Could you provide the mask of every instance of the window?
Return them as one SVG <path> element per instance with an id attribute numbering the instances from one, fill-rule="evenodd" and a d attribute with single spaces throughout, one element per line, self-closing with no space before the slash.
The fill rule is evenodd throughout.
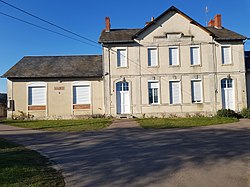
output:
<path id="1" fill-rule="evenodd" d="M 191 64 L 192 65 L 200 65 L 200 48 L 198 47 L 191 47 L 190 50 Z"/>
<path id="2" fill-rule="evenodd" d="M 170 104 L 180 104 L 181 102 L 180 86 L 180 81 L 170 81 L 169 85 L 170 87 Z"/>
<path id="3" fill-rule="evenodd" d="M 28 89 L 28 105 L 35 105 L 39 106 L 46 105 L 46 87 L 44 86 L 29 86 Z"/>
<path id="4" fill-rule="evenodd" d="M 73 87 L 73 104 L 89 104 L 91 103 L 90 98 L 90 85 L 76 85 L 74 86 Z"/>
<path id="5" fill-rule="evenodd" d="M 222 46 L 221 50 L 222 48 L 222 64 L 231 64 L 231 56 L 230 58 L 231 54 L 231 51 L 230 53 L 231 49 L 230 46 Z"/>
<path id="6" fill-rule="evenodd" d="M 198 103 L 202 102 L 202 82 L 199 80 L 194 80 L 192 81 L 191 82 L 192 99 L 193 104 L 194 103 Z"/>
<path id="7" fill-rule="evenodd" d="M 148 66 L 157 66 L 158 64 L 157 53 L 157 49 L 153 48 L 149 48 L 148 51 Z"/>
<path id="8" fill-rule="evenodd" d="M 158 104 L 159 102 L 159 83 L 157 82 L 149 82 L 148 85 L 149 100 L 149 104 Z"/>
<path id="9" fill-rule="evenodd" d="M 118 91 L 129 91 L 129 83 L 127 82 L 121 82 L 117 83 L 116 91 L 117 90 Z"/>
<path id="10" fill-rule="evenodd" d="M 125 49 L 117 49 L 117 67 L 127 67 L 127 50 Z"/>
<path id="11" fill-rule="evenodd" d="M 179 52 L 177 47 L 173 48 L 169 48 L 169 64 L 175 66 L 179 65 Z"/>

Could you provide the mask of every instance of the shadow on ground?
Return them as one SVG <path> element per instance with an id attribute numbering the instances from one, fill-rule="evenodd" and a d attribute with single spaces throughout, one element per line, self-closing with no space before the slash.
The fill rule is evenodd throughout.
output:
<path id="1" fill-rule="evenodd" d="M 246 171 L 250 152 L 250 125 L 237 128 L 226 128 L 222 127 L 210 128 L 198 128 L 183 130 L 155 130 L 133 129 L 107 129 L 103 131 L 94 132 L 72 133 L 62 133 L 50 132 L 35 134 L 29 134 L 21 133 L 18 135 L 3 135 L 1 136 L 15 141 L 37 150 L 47 155 L 60 165 L 66 177 L 66 182 L 71 186 L 96 186 L 100 185 L 105 186 L 153 186 L 157 184 L 163 184 L 177 172 L 190 164 L 199 168 L 205 166 L 223 162 L 223 165 L 229 165 L 234 161 L 241 160 L 245 165 Z"/>

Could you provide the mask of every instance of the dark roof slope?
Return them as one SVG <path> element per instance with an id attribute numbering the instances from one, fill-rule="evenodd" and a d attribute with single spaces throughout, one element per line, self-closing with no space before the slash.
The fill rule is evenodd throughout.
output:
<path id="1" fill-rule="evenodd" d="M 244 36 L 232 31 L 225 28 L 224 27 L 220 29 L 218 29 L 214 27 L 205 27 L 213 33 L 216 38 L 216 40 L 244 40 L 248 38 Z"/>
<path id="2" fill-rule="evenodd" d="M 125 43 L 130 42 L 134 42 L 133 37 L 136 33 L 140 31 L 142 29 L 111 29 L 110 32 L 105 32 L 107 31 L 103 30 L 99 39 L 99 42 L 102 43 L 118 43 L 123 42 Z"/>
<path id="3" fill-rule="evenodd" d="M 15 65 L 1 77 L 8 78 L 69 78 L 84 77 L 88 78 L 95 77 L 102 77 L 102 55 L 81 55 L 77 56 L 28 56 L 23 58 Z"/>

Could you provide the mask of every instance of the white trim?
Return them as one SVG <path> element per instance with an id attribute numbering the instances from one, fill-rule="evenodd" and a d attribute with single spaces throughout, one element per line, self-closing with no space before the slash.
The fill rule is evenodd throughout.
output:
<path id="1" fill-rule="evenodd" d="M 71 83 L 73 84 L 71 85 L 76 86 L 82 86 L 89 85 L 90 87 L 91 83 L 90 81 L 75 81 Z"/>
<path id="2" fill-rule="evenodd" d="M 72 109 L 74 105 L 88 104 L 90 104 L 91 106 L 92 102 L 92 89 L 91 82 L 89 81 L 74 81 L 76 82 L 72 82 L 71 90 L 72 90 L 71 95 L 72 105 Z M 89 86 L 89 102 L 83 103 L 76 103 L 74 104 L 74 87 L 79 87 L 77 86 L 81 87 L 79 86 Z"/>
<path id="3" fill-rule="evenodd" d="M 232 46 L 230 45 L 221 45 L 220 49 L 221 53 L 221 64 L 224 65 L 229 65 L 233 64 L 232 61 Z M 223 55 L 224 57 L 223 52 L 223 48 L 229 48 L 229 58 L 230 62 L 228 63 L 223 63 L 224 61 Z"/>
<path id="4" fill-rule="evenodd" d="M 169 101 L 170 105 L 178 105 L 182 104 L 182 88 L 181 90 L 182 86 L 181 80 L 177 79 L 173 80 L 169 80 Z M 170 83 L 172 82 L 179 82 L 179 101 L 181 102 L 177 103 L 171 103 L 171 96 Z"/>
<path id="5" fill-rule="evenodd" d="M 168 65 L 172 67 L 176 66 L 180 66 L 180 47 L 178 46 L 169 46 L 168 48 L 168 52 L 169 56 L 168 54 L 169 58 L 168 61 L 169 61 Z M 177 49 L 177 64 L 176 65 L 170 64 L 170 49 Z"/>
<path id="6" fill-rule="evenodd" d="M 200 66 L 201 64 L 201 46 L 199 45 L 191 45 L 189 50 L 190 56 L 190 65 L 193 66 Z M 198 48 L 198 64 L 192 64 L 192 48 Z"/>
<path id="7" fill-rule="evenodd" d="M 159 61 L 158 54 L 159 56 L 159 51 L 157 47 L 147 47 L 147 66 L 150 67 L 158 67 L 159 65 Z M 149 50 L 156 50 L 156 65 L 149 65 Z"/>
<path id="8" fill-rule="evenodd" d="M 148 80 L 148 91 L 147 89 L 148 95 L 148 103 L 151 105 L 156 105 L 160 104 L 160 95 L 161 97 L 160 90 L 160 81 L 158 80 Z M 158 83 L 158 102 L 149 103 L 149 83 Z"/>
<path id="9" fill-rule="evenodd" d="M 191 102 L 194 103 L 203 103 L 203 97 L 204 99 L 203 94 L 203 83 L 202 79 L 191 79 L 190 83 L 191 81 Z M 192 93 L 193 89 L 192 91 L 192 82 L 196 82 L 194 81 L 198 82 L 199 81 L 201 85 L 201 101 L 200 102 L 194 101 L 196 102 L 193 102 Z"/>
<path id="10" fill-rule="evenodd" d="M 116 47 L 116 67 L 119 68 L 127 68 L 128 66 L 128 47 Z M 118 66 L 118 50 L 125 50 L 126 52 L 125 51 L 126 55 L 126 59 L 125 57 L 126 62 L 126 66 Z"/>
<path id="11" fill-rule="evenodd" d="M 48 92 L 48 87 L 46 82 L 42 82 L 40 81 L 38 82 L 30 82 L 26 83 L 26 93 L 27 93 L 26 95 L 27 111 L 29 111 L 29 106 L 40 106 L 42 105 L 29 105 L 29 88 L 32 87 L 45 87 L 45 104 L 43 105 L 42 106 L 46 106 L 46 114 L 47 116 L 48 97 L 47 98 Z"/>

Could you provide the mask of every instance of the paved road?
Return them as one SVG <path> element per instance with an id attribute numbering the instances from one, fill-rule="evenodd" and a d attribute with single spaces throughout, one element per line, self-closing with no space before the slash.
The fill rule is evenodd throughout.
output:
<path id="1" fill-rule="evenodd" d="M 57 163 L 62 170 L 65 177 L 67 186 L 159 186 L 182 187 L 245 187 L 249 186 L 250 172 L 250 120 L 244 120 L 239 123 L 189 129 L 185 130 L 146 130 L 139 128 L 116 128 L 95 132 L 69 133 L 41 132 L 37 131 L 20 129 L 3 125 L 0 125 L 0 137 L 8 138 L 38 151 L 48 156 Z"/>

